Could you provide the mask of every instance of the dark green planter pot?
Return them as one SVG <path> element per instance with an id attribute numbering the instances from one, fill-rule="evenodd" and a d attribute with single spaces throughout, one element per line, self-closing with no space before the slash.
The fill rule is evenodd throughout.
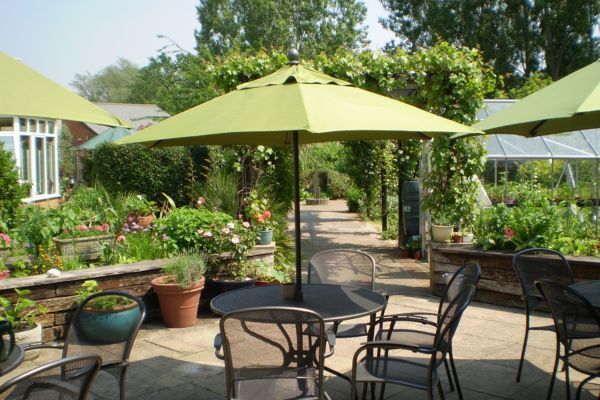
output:
<path id="1" fill-rule="evenodd" d="M 140 316 L 140 311 L 137 303 L 134 303 L 116 311 L 83 309 L 80 314 L 80 328 L 86 339 L 92 342 L 105 343 L 115 343 L 125 341 L 138 323 Z"/>
<path id="2" fill-rule="evenodd" d="M 272 230 L 269 230 L 265 231 L 260 231 L 258 232 L 259 236 L 259 239 L 257 244 L 262 245 L 267 245 L 271 243 L 273 238 L 273 232 Z"/>
<path id="3" fill-rule="evenodd" d="M 229 291 L 255 286 L 255 280 L 250 279 L 242 280 L 237 280 L 221 279 L 213 278 L 211 283 L 213 290 L 213 295 L 215 296 Z"/>

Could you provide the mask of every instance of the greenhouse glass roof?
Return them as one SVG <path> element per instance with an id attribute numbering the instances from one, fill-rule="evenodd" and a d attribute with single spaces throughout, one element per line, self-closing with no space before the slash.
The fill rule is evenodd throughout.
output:
<path id="1" fill-rule="evenodd" d="M 600 129 L 592 129 L 530 138 L 514 135 L 492 134 L 484 136 L 487 147 L 489 160 L 522 159 L 600 159 Z M 477 118 L 481 120 L 512 104 L 517 100 L 501 99 L 485 100 L 485 107 L 477 113 Z"/>

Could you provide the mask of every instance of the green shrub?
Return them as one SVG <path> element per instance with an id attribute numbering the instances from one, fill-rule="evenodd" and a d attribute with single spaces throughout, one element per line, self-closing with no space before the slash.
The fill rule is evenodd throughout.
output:
<path id="1" fill-rule="evenodd" d="M 29 188 L 19 183 L 19 175 L 12 157 L 11 153 L 4 151 L 2 142 L 0 142 L 0 219 L 9 229 L 16 225 L 17 216 L 21 205 L 21 199 L 27 197 Z"/>
<path id="2" fill-rule="evenodd" d="M 363 191 L 356 187 L 352 187 L 348 190 L 347 197 L 347 205 L 350 212 L 358 213 L 361 212 L 361 206 L 365 199 L 365 195 Z"/>
<path id="3" fill-rule="evenodd" d="M 352 184 L 350 178 L 345 174 L 340 172 L 334 171 L 327 171 L 327 194 L 330 199 L 342 199 L 347 197 L 348 191 Z"/>
<path id="4" fill-rule="evenodd" d="M 163 192 L 173 199 L 176 204 L 187 204 L 189 200 L 188 182 L 189 161 L 188 152 L 182 147 L 172 147 L 149 149 L 137 144 L 119 146 L 107 143 L 99 146 L 94 150 L 91 160 L 92 168 L 92 175 L 95 181 L 101 184 L 111 193 L 121 193 L 134 192 L 145 195 L 148 200 L 159 202 L 163 200 Z"/>

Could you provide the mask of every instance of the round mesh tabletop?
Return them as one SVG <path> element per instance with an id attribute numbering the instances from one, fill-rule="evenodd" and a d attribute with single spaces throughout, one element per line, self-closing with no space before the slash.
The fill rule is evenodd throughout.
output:
<path id="1" fill-rule="evenodd" d="M 19 345 L 15 345 L 15 347 L 6 360 L 0 362 L 0 376 L 1 376 L 13 370 L 20 365 L 23 360 L 24 356 L 24 351 Z"/>
<path id="2" fill-rule="evenodd" d="M 382 294 L 365 289 L 338 285 L 318 284 L 302 284 L 303 301 L 285 300 L 280 285 L 254 287 L 227 292 L 219 295 L 212 299 L 210 308 L 219 315 L 246 308 L 261 307 L 298 307 L 305 308 L 320 314 L 325 321 L 332 322 L 356 318 L 376 313 L 384 307 L 385 299 Z"/>
<path id="3" fill-rule="evenodd" d="M 585 282 L 575 284 L 570 286 L 574 290 L 583 297 L 587 299 L 595 308 L 600 308 L 600 280 L 593 281 Z"/>

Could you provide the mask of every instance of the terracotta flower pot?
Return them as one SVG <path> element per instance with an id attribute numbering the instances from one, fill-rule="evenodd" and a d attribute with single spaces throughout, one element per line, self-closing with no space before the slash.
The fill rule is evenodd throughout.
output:
<path id="1" fill-rule="evenodd" d="M 153 289 L 158 296 L 161 313 L 164 322 L 167 327 L 180 328 L 192 326 L 196 322 L 201 292 L 204 287 L 205 279 L 203 276 L 198 283 L 192 287 L 183 289 L 177 283 L 165 283 L 166 276 L 154 278 L 151 282 Z"/>

